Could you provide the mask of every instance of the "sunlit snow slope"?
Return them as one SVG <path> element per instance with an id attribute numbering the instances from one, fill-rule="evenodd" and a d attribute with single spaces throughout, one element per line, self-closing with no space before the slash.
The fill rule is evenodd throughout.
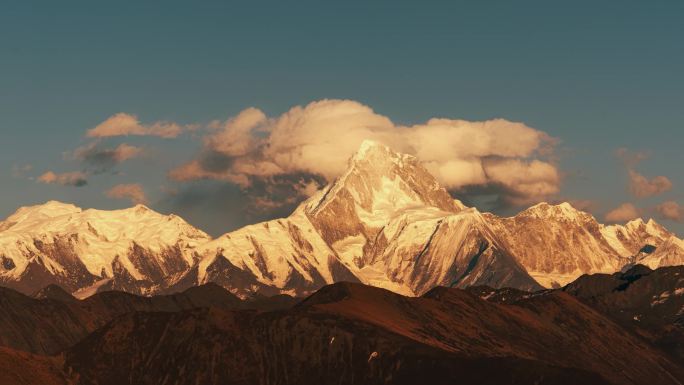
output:
<path id="1" fill-rule="evenodd" d="M 367 140 L 349 161 L 348 171 L 300 205 L 290 216 L 248 226 L 213 239 L 176 216 L 163 216 L 141 205 L 129 209 L 113 211 L 84 210 L 72 205 L 55 202 L 21 209 L 0 224 L 0 283 L 30 294 L 53 282 L 82 297 L 111 288 L 142 294 L 176 291 L 212 281 L 243 297 L 256 293 L 305 295 L 324 285 L 340 281 L 358 281 L 409 295 L 420 295 L 437 285 L 461 287 L 483 285 L 531 290 L 565 284 L 586 273 L 611 273 L 637 263 L 655 267 L 684 264 L 684 242 L 653 221 L 634 220 L 624 225 L 603 226 L 590 214 L 574 209 L 570 204 L 539 204 L 506 219 L 465 206 L 451 196 L 414 156 L 396 153 L 380 144 Z"/>

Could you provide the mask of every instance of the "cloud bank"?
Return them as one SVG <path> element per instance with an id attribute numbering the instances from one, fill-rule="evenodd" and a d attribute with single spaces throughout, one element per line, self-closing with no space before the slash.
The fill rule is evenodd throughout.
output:
<path id="1" fill-rule="evenodd" d="M 478 122 L 449 119 L 431 119 L 424 123 L 407 126 L 395 124 L 387 117 L 376 113 L 369 107 L 352 100 L 321 100 L 302 106 L 296 106 L 280 116 L 270 118 L 258 108 L 247 108 L 228 121 L 212 123 L 210 133 L 204 137 L 201 154 L 195 159 L 171 171 L 169 177 L 177 182 L 204 179 L 229 181 L 247 189 L 260 184 L 269 186 L 281 179 L 301 188 L 300 196 L 311 191 L 313 185 L 332 181 L 346 169 L 348 160 L 364 139 L 371 139 L 387 145 L 395 150 L 417 156 L 444 186 L 452 191 L 463 192 L 478 188 L 494 192 L 507 204 L 525 204 L 539 201 L 559 192 L 560 172 L 551 160 L 556 141 L 545 133 L 522 124 L 501 119 Z"/>

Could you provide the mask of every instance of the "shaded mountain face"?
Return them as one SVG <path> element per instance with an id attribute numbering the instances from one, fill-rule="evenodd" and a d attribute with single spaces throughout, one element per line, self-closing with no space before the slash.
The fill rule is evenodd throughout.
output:
<path id="1" fill-rule="evenodd" d="M 345 384 L 478 383 L 505 383 L 670 384 L 684 378 L 683 370 L 647 344 L 595 310 L 563 292 L 544 293 L 510 305 L 491 303 L 459 289 L 436 288 L 421 298 L 404 297 L 385 290 L 359 284 L 339 283 L 325 287 L 298 305 L 286 311 L 261 313 L 198 309 L 173 313 L 132 313 L 104 326 L 66 352 L 65 368 L 86 383 L 113 384 L 153 384 L 164 378 L 177 384 L 267 383 L 300 384 L 341 383 Z"/>
<path id="2" fill-rule="evenodd" d="M 610 318 L 619 325 L 664 351 L 676 362 L 684 362 L 684 266 L 675 266 L 663 267 L 653 270 L 643 265 L 636 265 L 625 271 L 612 274 L 600 274 L 584 275 L 559 290 L 569 294 Z M 467 291 L 489 302 L 504 304 L 514 304 L 527 299 L 536 294 L 509 288 L 497 289 L 481 286 L 471 286 Z"/>
<path id="3" fill-rule="evenodd" d="M 76 379 L 72 376 L 67 374 L 63 371 L 63 361 L 58 358 L 41 356 L 11 349 L 0 347 L 0 383 L 4 385 L 29 385 L 33 384 L 48 385 L 70 385 L 75 384 Z"/>
<path id="4" fill-rule="evenodd" d="M 142 297 L 120 292 L 102 292 L 81 301 L 55 286 L 36 292 L 37 300 L 7 288 L 0 292 L 0 356 L 7 369 L 0 374 L 0 383 L 23 384 L 26 378 L 48 384 L 233 384 L 410 384 L 495 383 L 528 384 L 676 384 L 684 381 L 684 368 L 677 349 L 672 349 L 673 330 L 681 327 L 681 267 L 660 268 L 654 272 L 642 265 L 622 274 L 585 276 L 563 289 L 531 293 L 510 288 L 496 289 L 480 286 L 463 289 L 436 287 L 420 297 L 405 297 L 381 288 L 352 283 L 338 283 L 326 286 L 297 304 L 291 297 L 254 297 L 245 303 L 218 285 L 205 285 L 171 296 Z M 53 357 L 33 355 L 22 351 L 47 354 L 61 353 Z M 639 313 L 639 321 L 628 318 Z"/>
<path id="5" fill-rule="evenodd" d="M 642 265 L 637 265 L 623 273 L 586 275 L 566 286 L 563 290 L 603 313 L 608 315 L 621 325 L 654 343 L 680 362 L 684 362 L 684 266 L 665 267 L 654 270 Z"/>
<path id="6" fill-rule="evenodd" d="M 145 311 L 150 312 L 175 312 L 202 307 L 210 307 L 220 309 L 233 309 L 260 308 L 279 309 L 287 306 L 290 302 L 284 298 L 279 298 L 274 301 L 260 298 L 258 302 L 243 301 L 216 284 L 208 284 L 189 289 L 181 293 L 150 297 L 143 297 L 121 292 L 101 292 L 82 300 L 78 300 L 59 287 L 53 285 L 38 292 L 35 298 L 28 297 L 11 289 L 0 288 L 0 345 L 38 354 L 55 354 L 64 350 L 84 338 L 93 331 L 120 316 L 133 312 Z"/>
<path id="7" fill-rule="evenodd" d="M 558 205 L 538 204 L 509 219 L 467 208 L 448 194 L 414 156 L 396 153 L 381 144 L 366 141 L 350 160 L 347 172 L 300 205 L 289 217 L 251 225 L 213 239 L 176 216 L 164 216 L 140 205 L 130 209 L 113 211 L 86 210 L 57 202 L 21 209 L 0 224 L 0 283 L 30 295 L 50 284 L 57 284 L 80 299 L 100 291 L 117 290 L 143 295 L 179 292 L 199 284 L 217 283 L 243 299 L 255 294 L 305 296 L 325 285 L 342 281 L 363 283 L 418 297 L 436 286 L 464 287 L 475 285 L 535 290 L 545 287 L 559 287 L 586 273 L 612 273 L 638 263 L 655 267 L 684 264 L 684 242 L 653 221 L 634 220 L 625 225 L 603 226 L 592 215 L 578 211 L 566 203 Z"/>

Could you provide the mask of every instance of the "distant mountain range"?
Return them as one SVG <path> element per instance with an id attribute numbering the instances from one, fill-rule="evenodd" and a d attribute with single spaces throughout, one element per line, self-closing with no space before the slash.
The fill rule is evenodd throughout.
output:
<path id="1" fill-rule="evenodd" d="M 53 284 L 38 292 L 33 298 L 7 288 L 0 291 L 0 384 L 55 384 L 148 385 L 157 384 L 423 384 L 681 384 L 684 380 L 684 266 L 664 267 L 654 271 L 640 264 L 623 273 L 586 275 L 561 289 L 531 292 L 474 285 L 466 289 L 435 287 L 419 297 L 406 297 L 387 290 L 352 282 L 329 284 L 302 301 L 286 296 L 240 299 L 216 284 L 201 285 L 173 295 L 142 297 L 121 292 L 99 292 L 81 301 Z"/>
<path id="2" fill-rule="evenodd" d="M 343 281 L 381 287 L 403 295 L 420 296 L 437 286 L 464 287 L 481 285 L 529 290 L 564 286 L 584 274 L 617 272 L 639 263 L 653 268 L 684 264 L 684 242 L 656 222 L 638 219 L 623 225 L 606 226 L 567 203 L 556 205 L 541 203 L 507 219 L 466 207 L 448 194 L 414 156 L 397 153 L 378 143 L 366 141 L 352 158 L 344 174 L 301 204 L 289 217 L 251 225 L 213 239 L 175 215 L 164 216 L 141 205 L 118 211 L 87 210 L 54 201 L 39 206 L 23 207 L 0 224 L 0 284 L 30 295 L 53 283 L 82 299 L 104 290 L 119 290 L 142 295 L 173 293 L 213 281 L 239 297 L 282 294 L 305 296 L 328 284 Z"/>

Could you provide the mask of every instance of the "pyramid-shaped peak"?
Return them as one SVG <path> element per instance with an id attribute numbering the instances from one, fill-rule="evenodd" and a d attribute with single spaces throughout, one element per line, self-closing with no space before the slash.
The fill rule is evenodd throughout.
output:
<path id="1" fill-rule="evenodd" d="M 384 223 L 396 213 L 406 209 L 426 206 L 450 212 L 456 212 L 464 208 L 461 203 L 453 199 L 450 195 L 427 170 L 418 159 L 410 155 L 396 152 L 385 145 L 372 140 L 364 140 L 356 154 L 352 157 L 347 171 L 318 194 L 305 202 L 307 212 L 311 215 L 317 215 L 327 207 L 331 218 L 358 215 L 368 217 L 364 222 L 377 224 Z"/>
<path id="2" fill-rule="evenodd" d="M 374 151 L 380 151 L 391 152 L 388 147 L 374 140 L 368 139 L 364 139 L 360 145 L 355 157 L 358 158 L 364 158 L 368 154 Z"/>
<path id="3" fill-rule="evenodd" d="M 395 162 L 395 163 L 400 160 L 415 159 L 412 155 L 404 154 L 395 151 L 380 142 L 373 140 L 367 139 L 362 142 L 357 151 L 352 158 L 352 162 L 360 162 L 368 160 L 369 161 L 376 162 L 385 160 Z"/>

